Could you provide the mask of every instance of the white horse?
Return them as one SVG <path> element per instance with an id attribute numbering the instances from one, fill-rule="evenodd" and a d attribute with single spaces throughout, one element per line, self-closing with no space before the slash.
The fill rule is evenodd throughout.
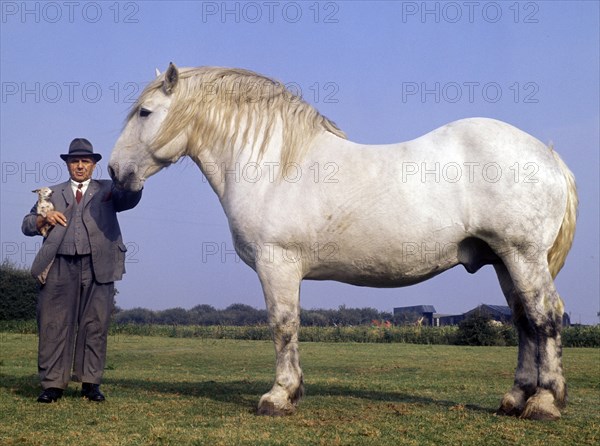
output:
<path id="1" fill-rule="evenodd" d="M 562 369 L 560 333 L 563 305 L 552 281 L 563 264 L 574 237 L 577 201 L 574 178 L 557 153 L 533 137 L 505 123 L 490 119 L 474 118 L 453 122 L 411 141 L 390 145 L 369 146 L 350 142 L 334 124 L 277 82 L 246 70 L 202 67 L 178 70 L 172 63 L 167 71 L 148 85 L 130 112 L 123 131 L 115 145 L 109 165 L 110 176 L 120 187 L 139 191 L 147 178 L 187 155 L 198 165 L 217 195 L 226 214 L 238 254 L 258 274 L 263 290 L 276 350 L 276 374 L 273 388 L 260 399 L 257 413 L 273 415 L 292 414 L 303 393 L 303 377 L 299 362 L 298 344 L 300 283 L 303 279 L 334 280 L 362 286 L 397 287 L 421 282 L 461 263 L 472 274 L 485 264 L 493 264 L 519 331 L 519 356 L 514 385 L 502 400 L 499 413 L 537 419 L 557 419 L 566 400 L 566 386 Z"/>

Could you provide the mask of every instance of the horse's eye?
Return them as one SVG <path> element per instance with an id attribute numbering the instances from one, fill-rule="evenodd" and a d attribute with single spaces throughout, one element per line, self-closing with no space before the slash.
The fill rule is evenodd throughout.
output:
<path id="1" fill-rule="evenodd" d="M 140 108 L 139 115 L 141 117 L 146 117 L 150 115 L 153 112 L 149 110 L 144 108 Z"/>

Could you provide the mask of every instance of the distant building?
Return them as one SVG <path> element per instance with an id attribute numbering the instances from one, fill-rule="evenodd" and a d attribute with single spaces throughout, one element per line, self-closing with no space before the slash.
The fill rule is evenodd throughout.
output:
<path id="1" fill-rule="evenodd" d="M 482 316 L 487 316 L 496 321 L 504 323 L 511 323 L 512 319 L 512 314 L 511 309 L 507 306 L 491 305 L 483 304 L 467 312 L 462 315 L 466 318 L 475 315 Z"/>
<path id="2" fill-rule="evenodd" d="M 395 322 L 402 324 L 412 324 L 418 321 L 422 317 L 424 318 L 422 322 L 425 325 L 433 326 L 433 319 L 435 312 L 435 308 L 430 305 L 416 305 L 418 306 L 413 306 L 394 308 L 393 312 Z"/>
<path id="3" fill-rule="evenodd" d="M 464 319 L 475 314 L 481 315 L 485 315 L 496 321 L 508 324 L 512 323 L 512 312 L 508 306 L 482 304 L 475 308 L 462 314 L 449 315 L 436 313 L 435 308 L 430 305 L 422 305 L 394 308 L 394 318 L 398 324 L 411 324 L 417 322 L 422 316 L 423 320 L 423 325 L 436 326 L 458 325 Z M 570 326 L 570 316 L 565 312 L 563 316 L 563 326 Z"/>

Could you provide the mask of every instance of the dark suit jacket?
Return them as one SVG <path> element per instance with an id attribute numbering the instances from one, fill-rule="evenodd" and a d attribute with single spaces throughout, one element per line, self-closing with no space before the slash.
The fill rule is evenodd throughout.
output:
<path id="1" fill-rule="evenodd" d="M 96 282 L 107 283 L 121 279 L 125 269 L 125 254 L 127 249 L 123 242 L 116 213 L 135 207 L 141 199 L 142 191 L 132 192 L 121 190 L 115 187 L 111 180 L 91 180 L 81 203 L 84 207 L 83 212 L 83 221 L 88 233 L 92 250 L 92 260 Z M 56 225 L 49 233 L 32 264 L 31 272 L 34 277 L 38 278 L 55 257 L 66 231 L 66 227 Z M 75 200 L 70 181 L 51 187 L 53 193 L 50 199 L 56 210 L 62 212 L 70 223 Z M 23 233 L 28 236 L 41 235 L 37 229 L 36 222 L 37 216 L 35 204 L 31 211 L 23 220 L 22 229 Z"/>

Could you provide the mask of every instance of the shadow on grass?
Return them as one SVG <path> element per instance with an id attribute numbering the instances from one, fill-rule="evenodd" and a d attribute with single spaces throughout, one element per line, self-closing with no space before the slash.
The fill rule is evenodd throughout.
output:
<path id="1" fill-rule="evenodd" d="M 8 393 L 12 393 L 27 398 L 31 398 L 34 402 L 42 391 L 37 375 L 21 376 L 13 376 L 1 373 L 0 374 L 0 388 L 5 389 Z M 73 396 L 80 397 L 80 384 L 76 383 L 79 387 L 75 388 L 72 384 L 65 392 L 63 396 L 65 397 L 69 397 Z"/>
<path id="2" fill-rule="evenodd" d="M 118 387 L 129 392 L 145 392 L 188 396 L 198 398 L 207 398 L 215 401 L 230 403 L 246 407 L 254 412 L 260 396 L 271 388 L 273 382 L 244 380 L 231 381 L 178 382 L 174 383 L 162 381 L 129 380 L 124 379 L 106 379 L 104 383 Z M 367 401 L 379 401 L 383 402 L 441 406 L 449 408 L 459 406 L 459 402 L 424 397 L 408 393 L 398 392 L 386 392 L 352 388 L 344 386 L 314 383 L 307 386 L 307 397 L 344 397 L 360 399 Z M 496 408 L 483 407 L 476 405 L 465 405 L 465 410 L 494 414 Z"/>
<path id="3" fill-rule="evenodd" d="M 272 382 L 239 380 L 235 381 L 170 382 L 115 378 L 105 378 L 103 382 L 105 386 L 110 386 L 108 395 L 121 393 L 133 395 L 133 399 L 140 398 L 146 400 L 153 398 L 152 394 L 158 394 L 199 398 L 207 398 L 215 401 L 233 404 L 247 407 L 249 411 L 254 412 L 259 398 L 264 393 L 270 389 Z M 352 388 L 344 386 L 314 383 L 309 385 L 307 395 L 311 397 L 345 397 L 361 399 L 367 401 L 375 401 L 424 405 L 430 405 L 451 408 L 459 405 L 456 401 L 441 400 L 400 392 L 386 392 Z M 9 392 L 35 401 L 41 390 L 36 376 L 15 376 L 0 374 L 0 387 L 5 389 Z M 470 411 L 494 414 L 495 409 L 473 405 L 464 405 L 465 409 Z M 79 388 L 74 388 L 72 382 L 64 397 L 79 396 Z"/>

